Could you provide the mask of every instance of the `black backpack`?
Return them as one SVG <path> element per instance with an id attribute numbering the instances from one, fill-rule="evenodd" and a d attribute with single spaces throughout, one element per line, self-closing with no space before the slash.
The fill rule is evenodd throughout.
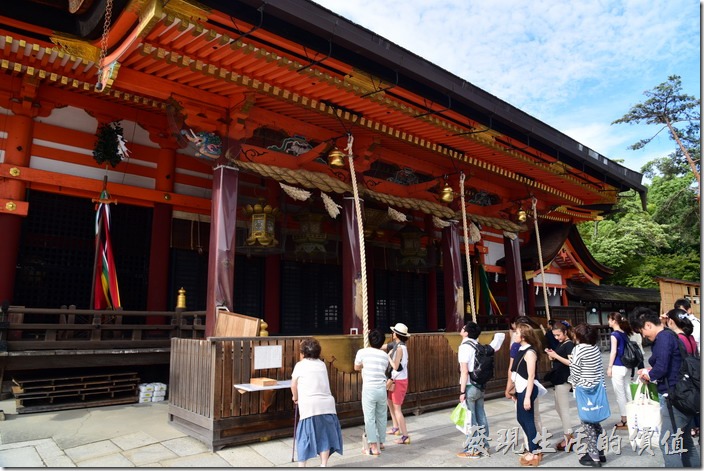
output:
<path id="1" fill-rule="evenodd" d="M 480 389 L 484 389 L 487 382 L 494 377 L 494 349 L 489 345 L 483 345 L 477 342 L 468 342 L 475 351 L 474 370 L 469 373 L 469 378 L 472 384 L 476 386 Z"/>
<path id="2" fill-rule="evenodd" d="M 689 355 L 686 351 L 678 335 L 670 330 L 667 330 L 676 337 L 682 361 L 677 376 L 677 382 L 674 386 L 670 386 L 666 375 L 665 380 L 668 391 L 668 402 L 686 415 L 691 416 L 695 415 L 700 412 L 700 359 L 697 354 Z"/>
<path id="3" fill-rule="evenodd" d="M 635 341 L 629 340 L 627 336 L 624 333 L 622 337 L 626 339 L 625 344 L 624 351 L 621 357 L 621 363 L 627 368 L 636 368 L 643 364 L 644 364 L 644 359 L 643 354 L 637 343 Z"/>

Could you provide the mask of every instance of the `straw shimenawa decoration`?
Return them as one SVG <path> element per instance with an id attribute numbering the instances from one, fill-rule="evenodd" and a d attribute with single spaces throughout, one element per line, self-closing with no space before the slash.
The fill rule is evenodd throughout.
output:
<path id="1" fill-rule="evenodd" d="M 232 163 L 241 169 L 253 172 L 264 177 L 310 189 L 316 188 L 325 193 L 352 193 L 352 186 L 336 178 L 320 172 L 314 172 L 303 169 L 293 169 L 237 160 Z M 453 219 L 458 220 L 462 218 L 460 210 L 456 212 L 448 207 L 427 200 L 395 196 L 377 192 L 364 188 L 359 188 L 359 194 L 390 206 L 419 211 L 444 219 Z M 515 232 L 521 232 L 527 230 L 526 226 L 515 223 L 509 220 L 473 214 L 466 214 L 467 218 L 484 226 Z"/>
<path id="2" fill-rule="evenodd" d="M 336 203 L 335 203 L 333 199 L 323 192 L 321 192 L 321 197 L 323 201 L 324 206 L 328 213 L 331 218 L 335 219 L 339 214 L 342 206 Z"/>
<path id="3" fill-rule="evenodd" d="M 481 239 L 481 234 L 477 226 L 472 222 L 470 222 L 468 226 L 469 238 L 470 243 L 476 243 L 480 241 Z"/>
<path id="4" fill-rule="evenodd" d="M 285 183 L 280 183 L 281 188 L 285 191 L 287 195 L 296 200 L 300 201 L 304 201 L 310 198 L 312 192 L 298 188 L 284 184 Z"/>
<path id="5" fill-rule="evenodd" d="M 436 216 L 432 216 L 432 220 L 435 227 L 441 229 L 447 227 L 448 227 L 453 223 L 441 219 Z"/>
<path id="6" fill-rule="evenodd" d="M 407 222 L 408 220 L 407 216 L 404 214 L 390 207 L 388 207 L 388 211 L 387 212 L 390 219 L 395 221 L 398 222 Z"/>

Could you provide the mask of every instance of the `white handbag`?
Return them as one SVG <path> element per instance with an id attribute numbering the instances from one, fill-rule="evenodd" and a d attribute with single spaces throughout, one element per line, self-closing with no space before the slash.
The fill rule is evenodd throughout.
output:
<path id="1" fill-rule="evenodd" d="M 648 389 L 643 382 L 639 382 L 634 395 L 634 399 L 626 404 L 627 420 L 629 436 L 629 440 L 633 448 L 640 448 L 659 444 L 662 421 L 660 411 L 660 405 L 658 401 L 652 400 Z"/>

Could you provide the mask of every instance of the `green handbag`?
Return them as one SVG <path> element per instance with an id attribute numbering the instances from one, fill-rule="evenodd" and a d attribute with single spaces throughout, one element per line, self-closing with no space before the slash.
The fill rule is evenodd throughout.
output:
<path id="1" fill-rule="evenodd" d="M 659 396 L 657 390 L 657 385 L 653 383 L 648 383 L 644 386 L 646 386 L 649 392 L 650 398 L 654 401 L 659 401 Z M 629 384 L 630 390 L 631 399 L 635 399 L 635 395 L 639 382 L 632 382 Z"/>
<path id="2" fill-rule="evenodd" d="M 460 427 L 465 427 L 465 421 L 467 410 L 466 405 L 461 402 L 460 404 L 459 402 L 450 415 L 452 422 L 456 425 Z"/>

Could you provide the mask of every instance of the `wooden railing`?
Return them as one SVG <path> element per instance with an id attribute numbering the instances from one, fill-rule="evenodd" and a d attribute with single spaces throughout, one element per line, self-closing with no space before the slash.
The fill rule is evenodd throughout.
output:
<path id="1" fill-rule="evenodd" d="M 586 321 L 586 309 L 581 306 L 550 306 L 550 315 L 551 319 L 568 321 L 573 326 Z M 536 307 L 535 312 L 535 317 L 546 318 L 546 310 L 544 306 L 542 307 Z"/>
<path id="2" fill-rule="evenodd" d="M 99 349 L 124 348 L 154 348 L 159 347 L 170 348 L 170 338 L 203 338 L 205 329 L 205 311 L 122 311 L 84 310 L 72 308 L 58 309 L 41 309 L 10 306 L 9 311 L 1 313 L 4 319 L 0 319 L 0 340 L 4 340 L 0 347 L 1 351 L 14 352 L 33 350 Z"/>
<path id="3" fill-rule="evenodd" d="M 246 443 L 290 435 L 293 416 L 293 406 L 290 389 L 240 393 L 232 386 L 249 382 L 254 377 L 266 377 L 278 380 L 288 380 L 299 357 L 298 350 L 302 337 L 249 337 L 245 338 L 210 338 L 206 340 L 172 339 L 170 367 L 169 420 L 171 424 L 204 442 L 214 449 L 229 445 Z M 461 341 L 460 333 L 415 333 L 408 344 L 409 358 L 409 386 L 403 407 L 404 414 L 419 414 L 428 410 L 451 407 L 457 404 L 459 395 L 459 366 L 457 362 L 457 349 Z M 362 389 L 361 373 L 352 369 L 353 353 L 364 345 L 361 336 L 340 335 L 336 336 L 315 336 L 323 345 L 322 357 L 328 368 L 331 391 L 336 400 L 337 415 L 344 426 L 362 423 L 361 393 Z M 486 397 L 502 396 L 505 387 L 509 357 L 509 338 L 495 354 L 495 377 L 487 384 Z M 280 345 L 282 349 L 282 366 L 278 368 L 254 370 L 254 349 L 263 345 Z M 541 378 L 549 369 L 549 359 L 541 354 L 539 373 Z M 480 337 L 481 343 L 489 343 L 494 332 L 488 332 Z"/>

